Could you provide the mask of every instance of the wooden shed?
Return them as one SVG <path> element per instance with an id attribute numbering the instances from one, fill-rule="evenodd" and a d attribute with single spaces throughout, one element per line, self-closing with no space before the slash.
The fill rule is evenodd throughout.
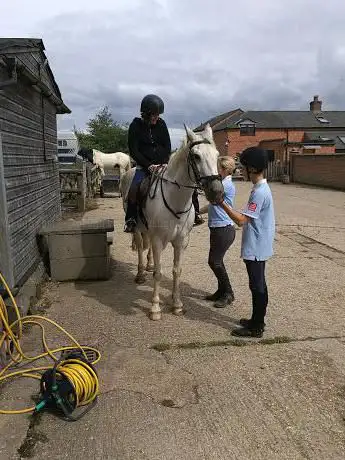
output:
<path id="1" fill-rule="evenodd" d="M 57 114 L 71 113 L 64 103 L 45 54 L 42 39 L 1 39 L 0 41 L 0 270 L 7 280 L 11 289 L 20 288 L 35 270 L 41 260 L 37 236 L 42 227 L 59 219 L 61 215 L 59 176 L 59 166 L 57 156 Z"/>

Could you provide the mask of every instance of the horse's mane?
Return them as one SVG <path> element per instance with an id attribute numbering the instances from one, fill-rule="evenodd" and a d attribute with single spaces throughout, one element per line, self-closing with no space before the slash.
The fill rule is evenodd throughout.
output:
<path id="1" fill-rule="evenodd" d="M 188 140 L 186 135 L 181 141 L 180 145 L 171 155 L 169 160 L 168 165 L 176 166 L 179 162 L 185 159 L 187 151 L 188 151 Z M 204 136 L 200 133 L 197 132 L 196 135 L 200 140 L 204 139 Z M 212 145 L 216 146 L 215 145 L 214 140 L 212 140 Z"/>
<path id="2" fill-rule="evenodd" d="M 185 156 L 187 145 L 187 137 L 185 137 L 181 142 L 179 147 L 172 153 L 169 159 L 168 165 L 171 166 L 175 165 L 176 166 L 181 160 L 185 158 Z"/>

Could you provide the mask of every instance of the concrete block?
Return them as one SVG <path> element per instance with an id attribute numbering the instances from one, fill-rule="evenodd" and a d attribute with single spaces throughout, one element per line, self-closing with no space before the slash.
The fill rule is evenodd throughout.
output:
<path id="1" fill-rule="evenodd" d="M 55 234 L 49 235 L 49 254 L 50 260 L 59 259 L 57 260 L 84 257 L 86 258 L 93 257 L 101 257 L 107 255 L 107 233 L 95 233 L 97 234 L 87 233 L 85 234 L 79 233 L 77 234 Z"/>
<path id="2" fill-rule="evenodd" d="M 53 280 L 60 281 L 83 280 L 105 280 L 110 278 L 110 257 L 93 257 L 87 258 L 79 257 L 81 258 L 57 259 L 51 260 L 51 276 Z"/>
<path id="3" fill-rule="evenodd" d="M 48 238 L 50 267 L 51 279 L 58 281 L 85 280 L 109 279 L 110 275 L 110 246 L 113 238 L 109 238 L 108 232 L 114 232 L 114 221 L 110 219 L 84 222 L 72 221 L 64 221 L 56 223 L 42 229 L 41 234 Z"/>
<path id="4" fill-rule="evenodd" d="M 79 233 L 83 234 L 90 233 L 94 234 L 99 233 L 105 233 L 114 231 L 114 219 L 102 219 L 104 220 L 88 221 L 82 221 L 82 222 L 73 220 L 61 221 L 49 225 L 42 228 L 40 232 L 41 235 L 64 234 L 75 234 Z"/>

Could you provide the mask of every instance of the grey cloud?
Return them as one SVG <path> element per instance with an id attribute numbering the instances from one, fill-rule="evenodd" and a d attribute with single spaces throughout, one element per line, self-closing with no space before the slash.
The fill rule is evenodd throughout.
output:
<path id="1" fill-rule="evenodd" d="M 320 94 L 326 108 L 345 109 L 345 99 L 342 90 L 345 65 L 345 55 L 341 52 L 343 29 L 342 13 L 345 9 L 342 0 L 332 0 L 332 4 L 313 0 L 267 0 L 260 4 L 254 0 L 243 0 L 235 5 L 227 0 L 214 0 L 210 2 L 171 0 L 156 2 L 140 1 L 131 10 L 111 8 L 107 11 L 84 11 L 60 14 L 36 26 L 42 32 L 53 69 L 66 103 L 73 111 L 71 116 L 62 118 L 64 126 L 73 121 L 79 127 L 83 127 L 88 118 L 103 104 L 108 104 L 119 121 L 130 121 L 137 113 L 142 96 L 149 92 L 159 93 L 166 102 L 165 118 L 171 128 L 180 128 L 186 123 L 193 126 L 218 113 L 238 107 L 245 109 L 307 109 L 310 98 L 315 94 Z"/>

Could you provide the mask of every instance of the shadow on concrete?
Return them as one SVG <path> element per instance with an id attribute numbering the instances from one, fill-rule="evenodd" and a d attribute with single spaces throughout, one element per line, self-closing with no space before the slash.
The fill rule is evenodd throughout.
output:
<path id="1" fill-rule="evenodd" d="M 111 279 L 104 281 L 89 282 L 79 281 L 75 283 L 75 288 L 83 291 L 83 295 L 97 300 L 103 304 L 111 308 L 121 315 L 135 315 L 141 312 L 148 316 L 149 310 L 151 303 L 153 284 L 153 273 L 147 273 L 147 279 L 145 284 L 137 285 L 134 280 L 137 268 L 136 264 L 116 261 L 112 258 L 112 274 Z M 212 304 L 205 301 L 203 297 L 209 293 L 202 290 L 196 289 L 187 283 L 181 281 L 181 298 L 184 304 L 185 313 L 184 317 L 190 320 L 200 321 L 228 329 L 238 324 L 238 320 L 212 307 Z M 172 306 L 171 297 L 172 283 L 172 279 L 162 275 L 161 287 L 168 290 L 169 293 L 168 297 L 161 293 L 162 310 L 163 314 L 171 314 Z M 231 306 L 222 310 L 228 312 Z"/>

